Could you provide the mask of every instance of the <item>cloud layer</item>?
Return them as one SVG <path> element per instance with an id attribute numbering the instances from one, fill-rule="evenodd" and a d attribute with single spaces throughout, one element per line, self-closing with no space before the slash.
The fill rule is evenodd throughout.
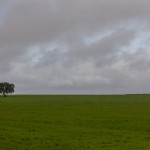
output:
<path id="1" fill-rule="evenodd" d="M 150 2 L 147 0 L 119 1 L 121 0 L 82 0 L 79 2 L 72 0 L 15 0 L 0 0 L 0 77 L 1 81 L 13 82 L 16 86 L 16 94 L 89 94 L 134 93 L 148 93 L 150 90 L 149 86 L 150 76 L 150 67 L 150 52 L 149 48 L 150 40 L 149 26 Z"/>

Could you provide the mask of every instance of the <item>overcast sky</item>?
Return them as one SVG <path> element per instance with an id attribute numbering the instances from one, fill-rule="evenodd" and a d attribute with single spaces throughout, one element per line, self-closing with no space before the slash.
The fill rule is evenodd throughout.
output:
<path id="1" fill-rule="evenodd" d="M 15 94 L 93 94 L 138 93 L 146 93 L 150 92 L 150 7 L 150 0 L 82 0 L 78 1 L 72 0 L 0 0 L 0 83 L 5 81 L 14 83 L 16 85 Z"/>

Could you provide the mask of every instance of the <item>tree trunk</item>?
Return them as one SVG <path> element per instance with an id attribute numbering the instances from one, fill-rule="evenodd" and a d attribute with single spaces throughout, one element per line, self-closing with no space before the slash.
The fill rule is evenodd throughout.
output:
<path id="1" fill-rule="evenodd" d="M 4 93 L 3 91 L 3 96 L 6 97 L 5 91 Z"/>

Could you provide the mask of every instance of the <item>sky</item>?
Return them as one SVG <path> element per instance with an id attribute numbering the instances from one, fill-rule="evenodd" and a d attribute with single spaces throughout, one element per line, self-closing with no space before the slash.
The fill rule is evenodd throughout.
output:
<path id="1" fill-rule="evenodd" d="M 123 94 L 150 93 L 150 8 L 150 0 L 128 0 L 124 1 L 118 0 L 82 0 L 78 1 L 72 0 L 0 0 L 0 82 L 8 82 L 16 84 L 15 94 Z"/>

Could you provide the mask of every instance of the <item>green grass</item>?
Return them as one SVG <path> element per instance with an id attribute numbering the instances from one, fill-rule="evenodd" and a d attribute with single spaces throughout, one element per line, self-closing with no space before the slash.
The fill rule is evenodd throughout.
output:
<path id="1" fill-rule="evenodd" d="M 34 96 L 13 95 L 5 98 L 0 95 L 0 150 L 88 150 L 135 150 L 150 150 L 150 95 L 144 95 L 100 96 L 64 96 L 44 96 L 32 95 Z"/>

